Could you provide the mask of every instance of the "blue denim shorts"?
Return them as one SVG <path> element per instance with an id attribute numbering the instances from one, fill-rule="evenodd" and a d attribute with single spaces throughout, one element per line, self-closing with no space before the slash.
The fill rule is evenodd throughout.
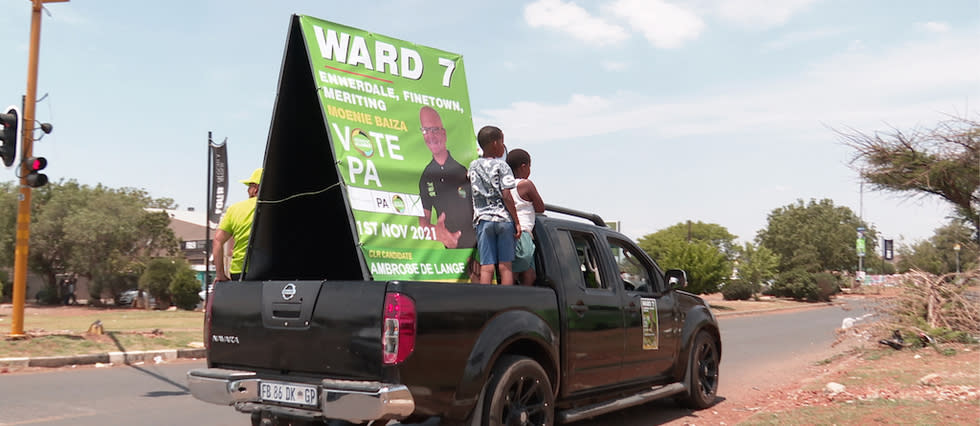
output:
<path id="1" fill-rule="evenodd" d="M 514 237 L 515 228 L 513 222 L 494 222 L 481 220 L 477 225 L 476 229 L 477 235 L 477 243 L 481 265 L 491 265 L 500 263 L 511 262 L 514 260 L 516 239 Z"/>

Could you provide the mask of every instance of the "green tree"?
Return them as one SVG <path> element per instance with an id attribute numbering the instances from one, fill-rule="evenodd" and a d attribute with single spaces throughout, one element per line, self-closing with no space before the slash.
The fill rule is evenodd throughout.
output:
<path id="1" fill-rule="evenodd" d="M 74 242 L 67 237 L 66 221 L 78 206 L 84 205 L 85 199 L 84 188 L 73 181 L 66 183 L 52 183 L 33 190 L 32 197 L 30 235 L 30 247 L 28 253 L 28 265 L 31 270 L 44 278 L 46 293 L 57 295 L 56 274 L 67 272 L 70 255 L 76 251 Z M 84 277 L 88 274 L 79 273 Z"/>
<path id="2" fill-rule="evenodd" d="M 786 272 L 799 269 L 808 272 L 854 270 L 858 263 L 855 243 L 858 227 L 865 227 L 866 253 L 874 254 L 878 235 L 871 229 L 848 208 L 835 206 L 831 200 L 825 199 L 818 201 L 811 199 L 808 204 L 798 199 L 796 203 L 775 209 L 769 214 L 766 227 L 757 233 L 756 242 L 779 256 L 779 272 Z"/>
<path id="3" fill-rule="evenodd" d="M 944 265 L 940 254 L 934 244 L 927 240 L 924 240 L 905 245 L 900 246 L 897 251 L 899 258 L 897 265 L 898 272 L 904 273 L 912 269 L 917 269 L 937 275 L 944 273 L 946 269 Z"/>
<path id="4" fill-rule="evenodd" d="M 31 243 L 29 254 L 29 266 L 34 272 L 44 276 L 48 289 L 56 289 L 55 275 L 59 273 L 74 272 L 91 280 L 90 292 L 97 301 L 105 289 L 115 299 L 123 291 L 134 287 L 146 261 L 150 256 L 162 254 L 173 255 L 178 249 L 176 237 L 168 227 L 169 219 L 164 212 L 149 212 L 144 209 L 151 205 L 168 206 L 169 200 L 153 200 L 143 190 L 107 188 L 101 185 L 91 187 L 72 181 L 52 183 L 34 190 L 32 208 Z"/>
<path id="5" fill-rule="evenodd" d="M 688 275 L 688 283 L 687 290 L 694 293 L 703 294 L 717 292 L 721 283 L 730 275 L 731 267 L 724 254 L 714 246 L 704 241 L 696 241 L 688 242 L 684 240 L 667 238 L 663 239 L 643 239 L 639 244 L 641 248 L 650 254 L 652 250 L 659 254 L 655 259 L 663 269 L 684 269 Z M 653 241 L 657 241 L 658 246 L 651 246 Z"/>
<path id="6" fill-rule="evenodd" d="M 11 182 L 0 182 L 0 268 L 12 268 L 14 264 L 14 246 L 16 234 L 16 224 L 18 187 Z"/>
<path id="7" fill-rule="evenodd" d="M 649 247 L 648 253 L 656 259 L 661 256 L 660 247 L 664 247 L 667 240 L 696 241 L 704 242 L 712 246 L 725 255 L 728 260 L 734 260 L 737 256 L 738 247 L 735 241 L 737 237 L 729 232 L 725 227 L 717 224 L 705 223 L 700 221 L 694 222 L 687 221 L 679 223 L 640 238 L 639 243 L 645 250 Z"/>
<path id="8" fill-rule="evenodd" d="M 912 197 L 934 195 L 943 198 L 954 206 L 957 217 L 972 226 L 973 240 L 980 244 L 980 165 L 980 121 L 954 117 L 938 124 L 933 129 L 916 129 L 906 132 L 897 129 L 869 134 L 858 131 L 838 132 L 845 144 L 856 151 L 850 163 L 863 179 L 871 183 L 876 189 L 907 194 Z"/>
<path id="9" fill-rule="evenodd" d="M 738 266 L 738 277 L 750 285 L 754 292 L 760 291 L 762 284 L 776 277 L 780 257 L 764 246 L 760 246 L 747 242 L 739 249 Z"/>
<path id="10" fill-rule="evenodd" d="M 900 246 L 898 250 L 899 258 L 897 267 L 900 272 L 906 272 L 913 268 L 939 275 L 956 271 L 957 255 L 954 246 L 959 244 L 960 250 L 958 254 L 960 270 L 965 271 L 978 267 L 978 258 L 980 258 L 980 249 L 975 241 L 971 237 L 972 230 L 959 220 L 953 220 L 948 224 L 935 230 L 934 234 L 930 239 Z"/>

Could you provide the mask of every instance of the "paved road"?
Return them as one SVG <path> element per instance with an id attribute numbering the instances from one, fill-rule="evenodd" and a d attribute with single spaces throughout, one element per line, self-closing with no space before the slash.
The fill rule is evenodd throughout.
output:
<path id="1" fill-rule="evenodd" d="M 873 303 L 862 299 L 852 299 L 841 305 L 795 311 L 778 312 L 773 314 L 719 318 L 723 349 L 720 376 L 720 388 L 718 394 L 722 401 L 736 399 L 753 392 L 764 392 L 767 386 L 784 376 L 788 369 L 810 364 L 827 358 L 832 352 L 831 345 L 836 338 L 835 330 L 840 327 L 845 317 L 857 317 L 868 313 Z M 582 426 L 618 425 L 629 426 L 644 426 L 665 423 L 680 419 L 685 423 L 700 424 L 697 413 L 675 405 L 671 400 L 667 399 L 609 414 L 575 424 Z"/>
<path id="2" fill-rule="evenodd" d="M 185 374 L 188 369 L 204 366 L 202 361 L 179 361 L 171 364 L 123 366 L 107 368 L 60 369 L 35 373 L 0 375 L 0 425 L 117 425 L 130 424 L 153 425 L 196 424 L 205 425 L 249 425 L 248 417 L 231 409 L 197 401 L 190 395 L 186 386 Z M 789 360 L 806 359 L 813 362 L 824 358 L 844 317 L 861 317 L 865 312 L 865 302 L 851 301 L 846 310 L 838 306 L 763 315 L 721 318 L 724 353 L 722 362 L 720 397 L 731 398 L 738 393 L 752 391 L 752 385 Z M 674 407 L 669 400 L 643 405 L 576 424 L 593 426 L 613 424 L 630 425 L 647 425 L 666 422 L 691 416 L 691 411 Z"/>

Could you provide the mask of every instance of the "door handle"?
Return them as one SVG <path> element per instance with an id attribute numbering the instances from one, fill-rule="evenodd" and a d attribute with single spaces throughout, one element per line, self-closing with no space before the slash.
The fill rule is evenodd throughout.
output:
<path id="1" fill-rule="evenodd" d="M 575 303 L 576 304 L 570 305 L 571 309 L 580 315 L 584 315 L 588 310 L 588 306 L 585 305 L 584 301 L 580 300 Z"/>

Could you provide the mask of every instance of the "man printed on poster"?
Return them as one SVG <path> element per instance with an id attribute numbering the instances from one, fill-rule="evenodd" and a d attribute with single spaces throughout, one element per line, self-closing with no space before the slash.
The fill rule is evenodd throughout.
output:
<path id="1" fill-rule="evenodd" d="M 423 209 L 423 216 L 419 218 L 420 226 L 432 227 L 437 240 L 450 249 L 475 247 L 476 237 L 472 221 L 473 215 L 470 186 L 466 167 L 454 159 L 447 148 L 447 132 L 437 111 L 425 105 L 419 112 L 421 131 L 426 145 L 432 154 L 432 159 L 423 171 L 419 181 L 419 192 Z M 438 217 L 433 225 L 433 207 Z"/>

